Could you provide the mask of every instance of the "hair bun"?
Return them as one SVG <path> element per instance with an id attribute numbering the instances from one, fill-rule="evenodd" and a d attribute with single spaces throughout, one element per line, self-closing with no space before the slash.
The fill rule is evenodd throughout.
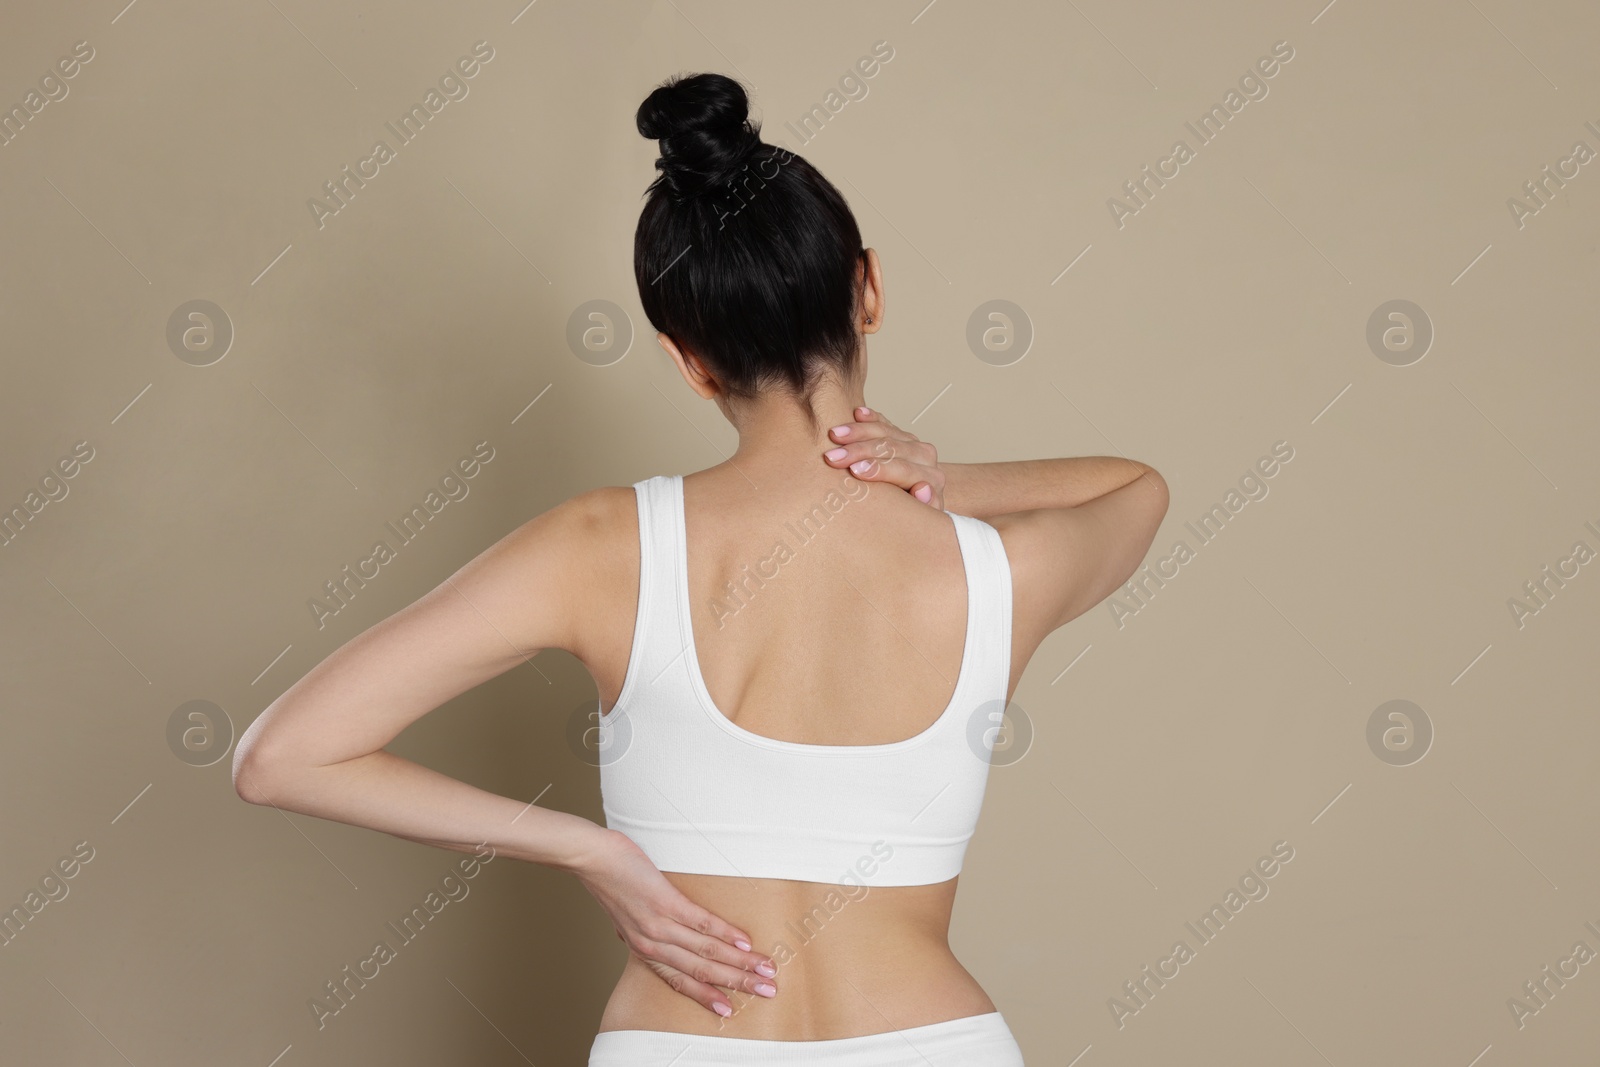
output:
<path id="1" fill-rule="evenodd" d="M 641 136 L 659 141 L 661 155 L 655 164 L 663 179 L 680 198 L 694 197 L 726 181 L 761 143 L 758 126 L 748 119 L 748 95 L 737 81 L 715 72 L 671 77 L 651 92 L 637 110 L 636 125 Z"/>

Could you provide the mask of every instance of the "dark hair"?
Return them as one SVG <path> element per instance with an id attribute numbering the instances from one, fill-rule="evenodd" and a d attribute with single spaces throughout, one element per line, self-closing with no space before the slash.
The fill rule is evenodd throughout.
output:
<path id="1" fill-rule="evenodd" d="M 801 156 L 760 140 L 760 126 L 748 118 L 748 97 L 738 82 L 719 73 L 671 77 L 651 92 L 638 109 L 635 123 L 642 136 L 660 141 L 660 156 L 635 233 L 634 269 L 643 309 L 653 327 L 702 360 L 729 397 L 750 398 L 774 387 L 791 391 L 807 409 L 817 379 L 830 368 L 844 375 L 853 370 L 859 344 L 857 271 L 865 256 L 857 223 L 840 192 Z"/>

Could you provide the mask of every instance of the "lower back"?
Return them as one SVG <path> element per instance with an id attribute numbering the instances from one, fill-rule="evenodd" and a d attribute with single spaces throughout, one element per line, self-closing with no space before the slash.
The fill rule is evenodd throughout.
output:
<path id="1" fill-rule="evenodd" d="M 600 1030 L 641 1029 L 773 1040 L 822 1040 L 895 1030 L 995 1011 L 993 1003 L 951 953 L 947 938 L 957 879 L 932 885 L 875 887 L 669 873 L 665 876 L 692 900 L 749 933 L 755 950 L 770 954 L 778 966 L 776 998 L 765 998 L 735 990 L 729 996 L 734 1014 L 724 1020 L 674 990 L 635 956 L 630 958 L 603 1014 Z"/>

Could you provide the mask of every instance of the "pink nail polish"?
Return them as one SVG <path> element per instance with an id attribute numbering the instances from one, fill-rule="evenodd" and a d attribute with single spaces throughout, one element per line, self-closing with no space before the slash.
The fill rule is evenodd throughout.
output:
<path id="1" fill-rule="evenodd" d="M 774 977 L 776 972 L 774 968 L 769 964 L 763 962 L 758 964 L 755 969 L 760 974 L 765 977 Z"/>
<path id="2" fill-rule="evenodd" d="M 847 455 L 847 449 L 840 447 L 827 451 L 825 455 L 827 459 L 835 461 L 842 459 Z"/>
<path id="3" fill-rule="evenodd" d="M 751 947 L 750 943 L 742 939 L 736 939 L 734 943 L 740 949 L 744 951 L 750 951 Z"/>
<path id="4" fill-rule="evenodd" d="M 716 1013 L 725 1018 L 730 1016 L 732 1012 L 731 1008 L 724 1004 L 718 1002 L 713 1004 L 713 1009 Z"/>
<path id="5" fill-rule="evenodd" d="M 871 466 L 871 460 L 860 460 L 850 465 L 850 470 L 858 474 L 863 473 Z"/>
<path id="6" fill-rule="evenodd" d="M 776 996 L 776 991 L 775 987 L 768 983 L 759 983 L 754 986 L 754 991 L 759 995 L 770 998 Z"/>
<path id="7" fill-rule="evenodd" d="M 841 425 L 833 428 L 831 432 L 835 435 L 842 437 L 848 435 L 850 427 L 847 425 Z"/>

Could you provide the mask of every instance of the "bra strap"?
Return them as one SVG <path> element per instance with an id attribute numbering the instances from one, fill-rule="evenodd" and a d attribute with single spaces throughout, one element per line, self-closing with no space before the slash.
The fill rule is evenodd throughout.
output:
<path id="1" fill-rule="evenodd" d="M 628 702 L 655 684 L 663 669 L 682 650 L 673 638 L 677 631 L 677 574 L 673 551 L 676 542 L 674 509 L 675 501 L 672 476 L 659 475 L 633 483 L 636 496 L 640 553 L 639 589 L 632 649 L 630 655 L 634 673 L 630 676 L 618 704 Z"/>
<path id="2" fill-rule="evenodd" d="M 986 699 L 1004 699 L 1009 682 L 1012 645 L 1012 581 L 1009 563 L 998 531 L 988 523 L 973 517 L 951 513 L 957 526 L 968 568 L 968 595 L 972 599 L 973 633 L 978 643 L 974 694 Z"/>

